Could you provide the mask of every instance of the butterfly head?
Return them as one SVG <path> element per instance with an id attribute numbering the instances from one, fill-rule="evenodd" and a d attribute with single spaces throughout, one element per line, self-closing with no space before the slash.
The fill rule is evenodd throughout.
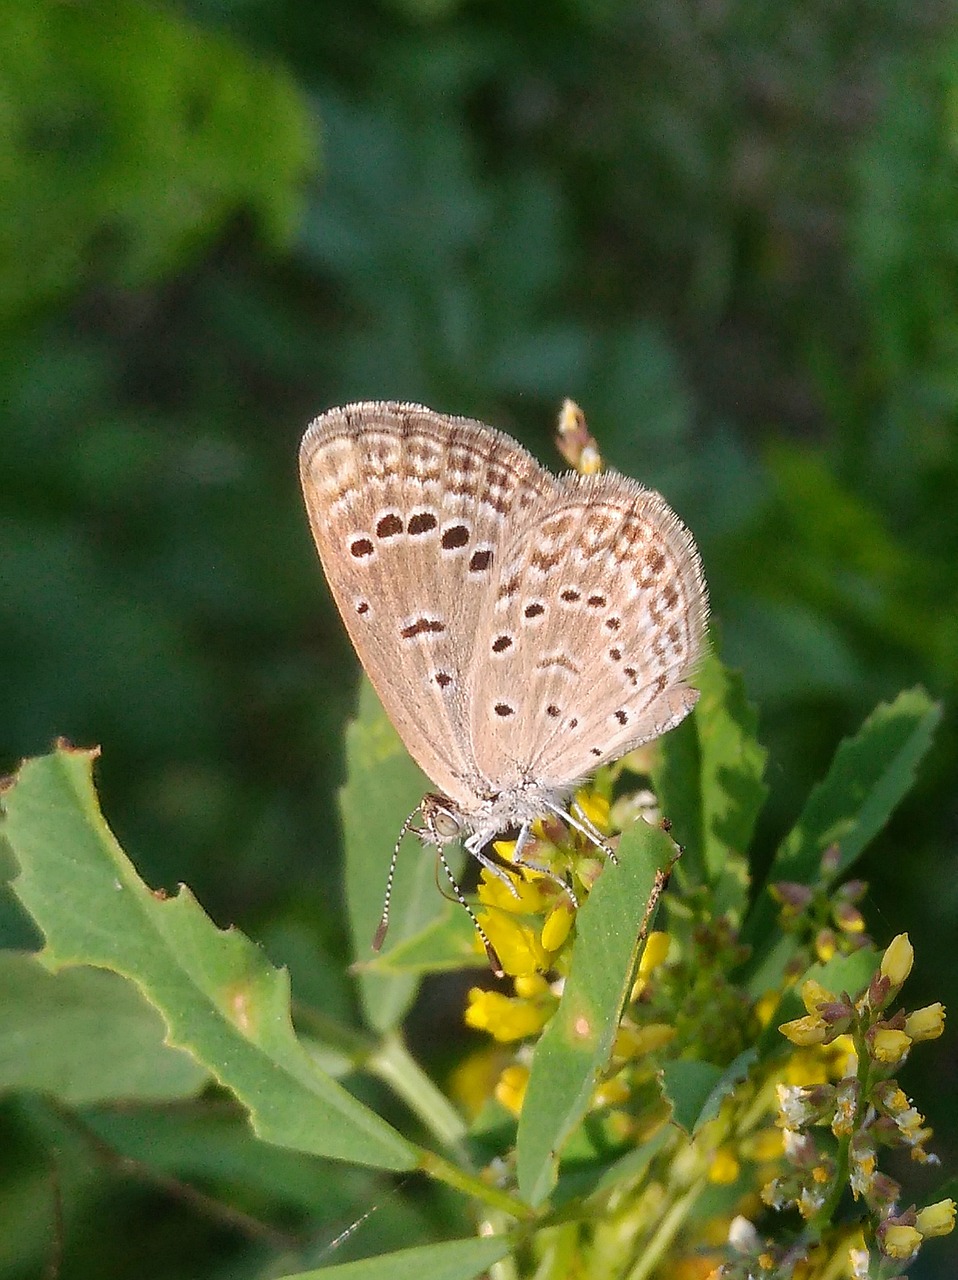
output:
<path id="1" fill-rule="evenodd" d="M 418 811 L 424 824 L 418 833 L 423 843 L 441 846 L 458 839 L 463 833 L 463 816 L 446 796 L 438 793 L 427 793 L 422 800 Z"/>

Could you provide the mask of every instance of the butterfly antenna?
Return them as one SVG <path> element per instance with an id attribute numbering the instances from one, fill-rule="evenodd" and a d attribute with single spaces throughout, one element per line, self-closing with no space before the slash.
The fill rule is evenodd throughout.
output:
<path id="1" fill-rule="evenodd" d="M 391 899 L 399 852 L 402 841 L 411 828 L 414 821 L 421 811 L 421 806 L 417 806 L 403 823 L 393 850 L 388 872 L 381 918 L 372 943 L 372 947 L 375 951 L 379 951 L 383 944 L 388 928 Z"/>
<path id="2" fill-rule="evenodd" d="M 437 854 L 458 902 L 468 914 L 483 944 L 490 965 L 496 977 L 503 978 L 504 971 L 500 960 L 486 933 L 479 922 L 477 917 L 464 895 L 441 848 L 437 846 Z"/>

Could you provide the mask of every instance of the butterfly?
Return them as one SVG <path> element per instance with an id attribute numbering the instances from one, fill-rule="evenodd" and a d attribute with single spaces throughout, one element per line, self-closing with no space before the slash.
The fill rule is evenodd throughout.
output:
<path id="1" fill-rule="evenodd" d="M 328 410 L 310 424 L 301 443 L 300 472 L 311 528 L 330 589 L 361 663 L 408 751 L 435 786 L 403 825 L 399 840 L 421 818 L 420 837 L 437 847 L 463 837 L 466 849 L 492 872 L 511 883 L 483 848 L 508 827 L 519 830 L 513 862 L 551 873 L 522 857 L 534 819 L 555 814 L 610 853 L 609 845 L 569 797 L 594 770 L 674 728 L 691 710 L 699 695 L 689 681 L 704 652 L 708 605 L 701 560 L 692 536 L 661 495 L 618 473 L 554 476 L 510 437 L 479 422 L 399 402 L 362 402 Z M 386 904 L 375 946 L 384 940 L 398 840 L 387 880 Z M 441 859 L 459 898 L 466 905 L 445 858 Z"/>

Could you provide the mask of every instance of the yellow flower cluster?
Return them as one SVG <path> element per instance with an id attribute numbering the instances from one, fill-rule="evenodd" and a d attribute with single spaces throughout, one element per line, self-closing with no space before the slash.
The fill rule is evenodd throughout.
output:
<path id="1" fill-rule="evenodd" d="M 919 1211 L 895 1212 L 901 1187 L 878 1169 L 877 1147 L 905 1147 L 919 1162 L 931 1159 L 925 1147 L 932 1134 L 921 1114 L 888 1073 L 905 1059 L 913 1044 L 942 1035 L 945 1011 L 939 1002 L 907 1014 L 887 1012 L 913 968 L 914 952 L 906 933 L 890 943 L 870 984 L 856 999 L 829 991 L 814 979 L 805 980 L 800 991 L 807 1014 L 782 1025 L 779 1029 L 799 1049 L 834 1044 L 840 1037 L 852 1041 L 853 1051 L 846 1076 L 835 1084 L 821 1083 L 806 1087 L 778 1085 L 778 1112 L 791 1171 L 766 1186 L 762 1199 L 777 1208 L 793 1202 L 807 1221 L 812 1219 L 841 1193 L 842 1167 L 854 1197 L 863 1201 L 875 1218 L 874 1238 L 883 1256 L 898 1261 L 911 1257 L 926 1237 L 950 1233 L 955 1219 L 955 1203 L 946 1199 Z M 816 1126 L 828 1126 L 839 1144 L 837 1157 L 822 1152 L 810 1131 Z M 854 1250 L 855 1274 L 869 1274 L 868 1248 Z"/>

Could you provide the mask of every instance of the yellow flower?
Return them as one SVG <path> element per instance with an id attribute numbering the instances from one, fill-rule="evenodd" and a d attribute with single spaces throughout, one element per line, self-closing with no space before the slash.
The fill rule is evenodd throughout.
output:
<path id="1" fill-rule="evenodd" d="M 450 1094 L 469 1116 L 476 1117 L 493 1092 L 501 1067 L 504 1054 L 510 1052 L 489 1044 L 482 1049 L 468 1054 L 454 1069 L 450 1076 L 449 1085 Z"/>
<path id="2" fill-rule="evenodd" d="M 757 1131 L 744 1141 L 742 1145 L 743 1152 L 752 1162 L 760 1163 L 772 1161 L 781 1157 L 783 1152 L 783 1142 L 781 1130 L 776 1127 L 769 1127 Z"/>
<path id="3" fill-rule="evenodd" d="M 513 1064 L 504 1069 L 495 1087 L 495 1097 L 510 1113 L 517 1117 L 520 1113 L 529 1076 L 529 1071 L 527 1067 L 517 1064 Z"/>
<path id="4" fill-rule="evenodd" d="M 882 1251 L 888 1256 L 898 1260 L 907 1259 L 917 1250 L 922 1241 L 922 1235 L 915 1227 L 903 1225 L 889 1225 L 884 1231 L 881 1241 Z"/>
<path id="5" fill-rule="evenodd" d="M 648 937 L 639 964 L 639 974 L 647 974 L 665 962 L 671 945 L 671 937 L 669 933 L 664 931 L 653 931 Z"/>
<path id="6" fill-rule="evenodd" d="M 945 1013 L 944 1006 L 939 1002 L 930 1005 L 914 1011 L 906 1017 L 905 1026 L 905 1032 L 913 1042 L 939 1038 L 943 1034 Z"/>
<path id="7" fill-rule="evenodd" d="M 829 1078 L 837 1081 L 857 1073 L 857 1059 L 853 1037 L 847 1033 L 839 1036 L 827 1046 L 824 1051 L 828 1059 Z"/>
<path id="8" fill-rule="evenodd" d="M 672 1025 L 661 1023 L 652 1023 L 644 1026 L 624 1025 L 619 1028 L 615 1039 L 614 1052 L 617 1056 L 625 1058 L 638 1058 L 658 1050 L 670 1042 L 676 1036 L 676 1030 Z"/>
<path id="9" fill-rule="evenodd" d="M 479 921 L 501 961 L 504 971 L 512 975 L 528 974 L 549 968 L 550 958 L 541 942 L 540 927 L 536 918 L 554 901 L 553 886 L 543 877 L 510 876 L 515 893 L 497 876 L 484 870 L 478 889 L 478 896 L 485 909 L 478 913 Z M 533 918 L 521 921 L 520 916 Z"/>
<path id="10" fill-rule="evenodd" d="M 630 998 L 633 1002 L 639 1000 L 648 986 L 648 976 L 665 962 L 671 945 L 671 937 L 667 932 L 654 931 L 647 938 L 639 963 L 637 976 L 632 988 Z"/>
<path id="11" fill-rule="evenodd" d="M 761 1028 L 768 1026 L 780 1002 L 781 993 L 774 989 L 768 991 L 758 999 L 754 1007 L 754 1012 Z"/>
<path id="12" fill-rule="evenodd" d="M 835 955 L 837 951 L 837 939 L 832 929 L 823 929 L 817 934 L 814 945 L 817 959 L 823 964 L 828 963 Z"/>
<path id="13" fill-rule="evenodd" d="M 852 1038 L 846 1034 L 838 1037 L 828 1045 L 814 1045 L 792 1054 L 784 1065 L 784 1079 L 790 1084 L 810 1086 L 840 1080 L 855 1073 L 857 1069 Z"/>
<path id="14" fill-rule="evenodd" d="M 806 1047 L 822 1043 L 827 1035 L 829 1030 L 828 1026 L 817 1016 L 809 1015 L 780 1025 L 779 1031 L 794 1044 L 800 1047 Z"/>
<path id="15" fill-rule="evenodd" d="M 871 1042 L 872 1052 L 876 1061 L 886 1064 L 894 1064 L 899 1062 L 907 1052 L 911 1044 L 909 1036 L 904 1032 L 886 1028 L 877 1028 Z"/>
<path id="16" fill-rule="evenodd" d="M 575 911 L 568 898 L 562 898 L 549 913 L 542 928 L 541 937 L 542 946 L 548 951 L 555 952 L 560 948 L 569 936 L 575 916 Z"/>
<path id="17" fill-rule="evenodd" d="M 600 1084 L 593 1093 L 593 1105 L 598 1108 L 603 1108 L 620 1104 L 628 1100 L 631 1095 L 631 1090 L 629 1084 L 620 1074 Z"/>
<path id="18" fill-rule="evenodd" d="M 819 1015 L 820 1007 L 833 1003 L 836 999 L 835 995 L 814 979 L 809 978 L 804 981 L 801 988 L 801 998 L 808 1014 L 815 1016 Z"/>
<path id="19" fill-rule="evenodd" d="M 713 1155 L 709 1164 L 708 1175 L 709 1181 L 719 1185 L 729 1185 L 735 1182 L 739 1175 L 740 1169 L 739 1162 L 730 1147 L 721 1147 Z"/>
<path id="20" fill-rule="evenodd" d="M 948 1198 L 925 1207 L 917 1213 L 916 1227 L 923 1237 L 930 1237 L 943 1236 L 951 1233 L 954 1228 L 956 1216 L 956 1205 L 953 1199 Z"/>
<path id="21" fill-rule="evenodd" d="M 900 934 L 893 939 L 883 955 L 880 967 L 881 974 L 888 979 L 893 987 L 900 987 L 911 973 L 914 957 L 914 951 L 907 934 Z"/>
<path id="22" fill-rule="evenodd" d="M 503 912 L 483 912 L 477 917 L 499 958 L 504 971 L 513 976 L 527 975 L 548 969 L 551 959 L 541 944 L 539 933 L 537 928 Z"/>
<path id="23" fill-rule="evenodd" d="M 513 998 L 498 992 L 474 988 L 469 991 L 465 1020 L 468 1026 L 487 1032 L 502 1043 L 518 1040 L 538 1033 L 551 1016 L 552 1010 L 545 1002 L 539 1003 Z"/>
<path id="24" fill-rule="evenodd" d="M 477 891 L 480 902 L 487 907 L 494 907 L 511 914 L 539 914 L 552 902 L 552 883 L 544 877 L 527 878 L 523 868 L 506 873 L 511 884 L 511 888 L 498 876 L 484 869 Z"/>
<path id="25" fill-rule="evenodd" d="M 525 975 L 519 975 L 514 978 L 514 988 L 517 996 L 527 999 L 539 998 L 550 994 L 549 984 L 541 974 L 536 973 Z"/>

